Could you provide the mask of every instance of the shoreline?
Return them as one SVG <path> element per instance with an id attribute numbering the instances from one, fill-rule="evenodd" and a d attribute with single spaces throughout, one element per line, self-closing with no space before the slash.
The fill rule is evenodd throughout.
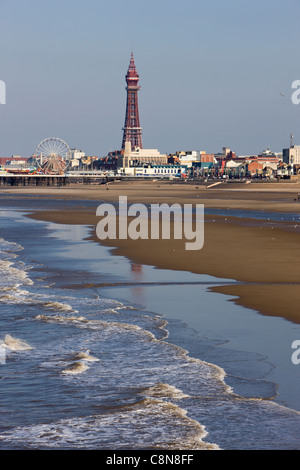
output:
<path id="1" fill-rule="evenodd" d="M 118 183 L 111 185 L 109 192 L 103 188 L 64 188 L 60 190 L 53 188 L 38 188 L 37 192 L 30 188 L 16 190 L 10 189 L 7 194 L 36 195 L 40 194 L 66 200 L 66 207 L 69 200 L 91 199 L 110 202 L 116 201 L 119 195 L 127 195 L 128 202 L 153 203 L 200 203 L 207 207 L 220 208 L 220 196 L 223 195 L 221 207 L 229 209 L 228 216 L 205 216 L 205 226 L 204 247 L 198 251 L 185 251 L 184 246 L 185 240 L 99 240 L 95 232 L 95 227 L 100 218 L 96 217 L 95 210 L 85 209 L 46 210 L 32 211 L 27 216 L 33 219 L 63 224 L 85 225 L 92 228 L 90 239 L 111 248 L 112 254 L 124 256 L 136 263 L 154 266 L 159 269 L 166 269 L 210 275 L 216 278 L 232 280 L 233 284 L 214 287 L 210 290 L 234 297 L 232 301 L 247 308 L 255 310 L 264 315 L 284 318 L 289 321 L 300 324 L 300 314 L 297 304 L 299 296 L 300 264 L 299 242 L 300 238 L 300 225 L 288 223 L 234 217 L 230 215 L 230 210 L 235 208 L 279 212 L 300 212 L 300 204 L 294 203 L 294 195 L 297 187 L 297 183 L 276 184 L 277 191 L 275 196 L 273 182 L 269 185 L 263 183 L 249 189 L 250 184 L 240 188 L 234 185 L 234 191 L 218 189 L 206 190 L 198 190 L 194 187 L 157 182 L 142 183 L 134 184 Z"/>

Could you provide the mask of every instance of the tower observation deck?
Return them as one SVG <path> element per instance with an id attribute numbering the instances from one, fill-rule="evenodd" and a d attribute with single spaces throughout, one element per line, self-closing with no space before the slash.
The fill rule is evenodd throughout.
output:
<path id="1" fill-rule="evenodd" d="M 142 141 L 142 129 L 140 126 L 139 114 L 138 105 L 138 95 L 137 93 L 140 88 L 138 85 L 139 80 L 139 76 L 137 72 L 133 56 L 132 52 L 129 67 L 125 79 L 126 79 L 127 87 L 126 85 L 127 95 L 126 109 L 125 122 L 123 132 L 122 149 L 125 149 L 125 142 L 131 142 L 131 146 L 134 150 L 135 147 L 143 148 Z"/>

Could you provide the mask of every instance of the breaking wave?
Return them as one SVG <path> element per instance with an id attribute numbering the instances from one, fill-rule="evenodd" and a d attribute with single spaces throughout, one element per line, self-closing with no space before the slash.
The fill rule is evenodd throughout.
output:
<path id="1" fill-rule="evenodd" d="M 26 342 L 20 339 L 12 337 L 11 335 L 7 334 L 6 333 L 4 340 L 0 343 L 2 347 L 7 348 L 8 348 L 13 351 L 19 351 L 30 350 L 34 348 L 31 346 Z"/>
<path id="2" fill-rule="evenodd" d="M 186 411 L 174 404 L 158 400 L 144 399 L 141 403 L 105 414 L 93 415 L 33 426 L 16 428 L 11 432 L 2 433 L 0 439 L 21 442 L 25 448 L 32 449 L 37 446 L 41 449 L 106 449 L 110 447 L 110 443 L 114 442 L 114 450 L 131 449 L 157 449 L 180 450 L 219 450 L 219 446 L 215 444 L 204 442 L 208 432 L 196 421 L 187 417 Z"/>
<path id="3" fill-rule="evenodd" d="M 77 374 L 81 373 L 85 371 L 89 368 L 86 364 L 79 361 L 78 361 L 68 367 L 62 371 L 62 373 L 67 374 Z"/>

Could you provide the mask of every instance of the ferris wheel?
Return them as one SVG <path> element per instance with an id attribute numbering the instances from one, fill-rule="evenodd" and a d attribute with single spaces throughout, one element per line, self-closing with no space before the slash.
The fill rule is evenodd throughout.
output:
<path id="1" fill-rule="evenodd" d="M 46 173 L 62 173 L 66 170 L 69 165 L 70 161 L 70 149 L 66 142 L 59 138 L 55 137 L 49 137 L 51 138 L 44 139 L 38 146 L 35 152 L 35 154 L 39 167 Z"/>

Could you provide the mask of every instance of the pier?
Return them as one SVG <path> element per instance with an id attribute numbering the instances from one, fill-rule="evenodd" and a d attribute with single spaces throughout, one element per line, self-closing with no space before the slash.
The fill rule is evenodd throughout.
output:
<path id="1" fill-rule="evenodd" d="M 2 175 L 0 173 L 0 186 L 65 186 L 71 183 L 85 183 L 83 184 L 94 183 L 103 184 L 107 182 L 116 179 L 110 176 L 99 174 L 100 175 L 90 174 L 66 174 L 58 175 L 36 174 L 31 175 L 29 174 L 10 174 L 9 173 Z"/>

